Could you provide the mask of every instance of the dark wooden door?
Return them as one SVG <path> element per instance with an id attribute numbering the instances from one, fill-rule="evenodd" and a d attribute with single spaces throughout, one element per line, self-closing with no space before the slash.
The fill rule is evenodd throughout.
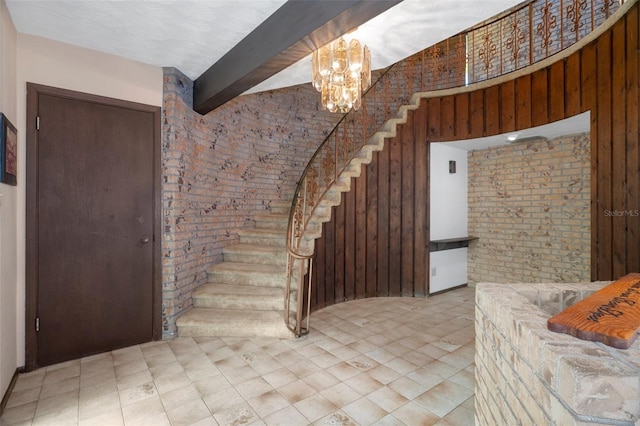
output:
<path id="1" fill-rule="evenodd" d="M 36 96 L 39 127 L 37 134 L 37 245 L 36 336 L 37 367 L 148 341 L 154 336 L 154 139 L 157 132 L 156 116 L 153 112 L 52 94 L 40 93 Z"/>

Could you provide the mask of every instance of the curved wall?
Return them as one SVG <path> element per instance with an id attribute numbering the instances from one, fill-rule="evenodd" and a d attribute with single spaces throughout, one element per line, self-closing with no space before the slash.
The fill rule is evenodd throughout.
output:
<path id="1" fill-rule="evenodd" d="M 476 138 L 511 132 L 556 121 L 587 111 L 591 114 L 591 280 L 609 280 L 640 269 L 640 161 L 638 148 L 639 94 L 639 71 L 638 48 L 639 30 L 638 3 L 634 3 L 612 27 L 578 50 L 541 69 L 492 85 L 457 93 L 430 93 L 422 101 L 419 109 L 410 114 L 410 121 L 398 128 L 398 137 L 387 140 L 385 147 L 354 185 L 325 227 L 326 232 L 316 245 L 315 290 L 314 303 L 317 308 L 352 298 L 393 295 L 422 295 L 429 284 L 421 261 L 428 253 L 428 210 L 421 199 L 428 190 L 427 170 L 415 163 L 425 163 L 428 143 Z M 412 141 L 407 156 L 393 157 L 393 146 L 406 142 L 408 136 Z M 412 191 L 400 185 L 400 196 L 387 190 L 400 180 L 412 185 Z M 358 238 L 337 234 L 335 230 L 350 229 L 356 223 Z M 372 206 L 378 206 L 374 223 L 370 220 Z M 375 185 L 371 179 L 371 169 L 377 174 Z M 379 223 L 392 223 L 390 228 L 380 228 Z M 357 224 L 377 223 L 364 229 Z M 416 230 L 411 233 L 401 231 L 406 228 Z M 410 209 L 413 214 L 399 213 Z M 389 155 L 396 160 L 387 161 Z M 359 237 L 363 231 L 367 238 Z"/>

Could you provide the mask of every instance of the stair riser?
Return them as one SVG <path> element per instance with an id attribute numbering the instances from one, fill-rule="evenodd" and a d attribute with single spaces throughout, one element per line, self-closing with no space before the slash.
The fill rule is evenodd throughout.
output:
<path id="1" fill-rule="evenodd" d="M 284 233 L 286 233 L 288 226 L 288 222 L 284 221 L 256 221 L 256 228 L 260 229 L 279 230 L 284 231 Z"/>
<path id="2" fill-rule="evenodd" d="M 247 263 L 274 265 L 281 265 L 285 266 L 287 258 L 285 254 L 277 255 L 247 252 L 227 252 L 223 251 L 224 261 L 232 262 Z"/>
<path id="3" fill-rule="evenodd" d="M 247 235 L 241 235 L 239 239 L 240 243 L 257 245 L 259 246 L 282 247 L 286 247 L 286 239 L 283 232 L 283 235 L 278 237 L 270 237 Z"/>
<path id="4" fill-rule="evenodd" d="M 293 334 L 287 329 L 283 322 L 282 324 L 271 326 L 254 327 L 250 326 L 242 327 L 242 325 L 235 325 L 219 324 L 196 326 L 179 326 L 178 332 L 181 337 L 263 337 L 286 338 L 292 338 Z"/>
<path id="5" fill-rule="evenodd" d="M 285 288 L 286 279 L 284 271 L 282 275 L 264 275 L 252 273 L 224 273 L 208 272 L 208 282 L 212 283 L 246 285 L 273 287 Z"/>
<path id="6" fill-rule="evenodd" d="M 251 310 L 274 311 L 282 310 L 284 306 L 284 295 L 280 298 L 254 297 L 228 296 L 220 295 L 219 297 L 213 298 L 205 298 L 193 297 L 193 306 L 197 308 L 209 308 L 242 310 L 247 309 Z"/>

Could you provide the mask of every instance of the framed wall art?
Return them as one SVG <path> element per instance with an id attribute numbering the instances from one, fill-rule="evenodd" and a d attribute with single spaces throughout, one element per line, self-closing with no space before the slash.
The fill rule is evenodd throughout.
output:
<path id="1" fill-rule="evenodd" d="M 0 182 L 12 185 L 17 185 L 17 131 L 15 127 L 7 118 L 3 113 L 0 113 Z"/>

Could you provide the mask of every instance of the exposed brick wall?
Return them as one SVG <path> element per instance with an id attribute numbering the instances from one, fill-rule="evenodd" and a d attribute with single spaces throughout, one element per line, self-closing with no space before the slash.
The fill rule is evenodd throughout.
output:
<path id="1" fill-rule="evenodd" d="M 319 95 L 309 84 L 255 94 L 241 96 L 204 116 L 192 111 L 192 82 L 175 68 L 166 68 L 164 72 L 163 139 L 162 153 L 163 287 L 163 331 L 166 338 L 175 334 L 175 321 L 178 315 L 191 306 L 191 291 L 207 281 L 206 267 L 222 261 L 222 246 L 237 242 L 237 229 L 254 226 L 252 215 L 257 211 L 269 210 L 272 200 L 291 200 L 298 179 L 312 154 L 342 116 L 320 110 Z"/>
<path id="2" fill-rule="evenodd" d="M 573 282 L 590 280 L 590 137 L 586 134 L 530 143 L 513 144 L 469 153 L 469 166 L 468 203 L 469 207 L 468 226 L 469 234 L 480 238 L 469 245 L 468 274 L 470 284 L 481 282 Z"/>
<path id="3" fill-rule="evenodd" d="M 507 425 L 637 425 L 640 420 L 640 339 L 628 349 L 616 349 L 600 343 L 585 341 L 566 334 L 549 331 L 546 324 L 549 318 L 600 289 L 609 282 L 557 284 L 505 284 L 483 283 L 477 286 L 475 315 L 476 339 L 475 371 L 476 383 L 475 394 L 476 424 L 480 426 Z"/>

